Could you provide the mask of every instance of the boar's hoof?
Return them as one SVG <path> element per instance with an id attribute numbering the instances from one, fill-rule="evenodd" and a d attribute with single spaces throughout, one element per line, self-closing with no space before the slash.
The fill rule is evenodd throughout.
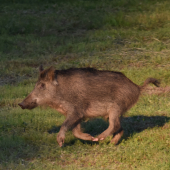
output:
<path id="1" fill-rule="evenodd" d="M 65 136 L 62 136 L 58 135 L 57 137 L 57 141 L 60 147 L 62 147 L 62 146 L 64 143 Z"/>
<path id="2" fill-rule="evenodd" d="M 97 138 L 92 137 L 92 141 L 99 141 L 99 139 Z"/>
<path id="3" fill-rule="evenodd" d="M 104 140 L 104 138 L 100 138 L 100 142 L 102 140 Z"/>
<path id="4" fill-rule="evenodd" d="M 117 138 L 113 138 L 111 141 L 111 143 L 114 143 L 112 144 L 117 145 L 119 141 Z"/>

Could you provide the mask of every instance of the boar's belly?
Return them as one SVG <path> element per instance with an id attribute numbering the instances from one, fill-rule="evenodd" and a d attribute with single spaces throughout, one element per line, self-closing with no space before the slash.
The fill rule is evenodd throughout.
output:
<path id="1" fill-rule="evenodd" d="M 95 117 L 99 117 L 99 116 L 103 117 L 107 117 L 108 113 L 108 109 L 110 106 L 111 105 L 107 103 L 97 102 L 92 102 L 88 108 L 87 109 L 85 115 L 85 117 L 90 118 Z"/>

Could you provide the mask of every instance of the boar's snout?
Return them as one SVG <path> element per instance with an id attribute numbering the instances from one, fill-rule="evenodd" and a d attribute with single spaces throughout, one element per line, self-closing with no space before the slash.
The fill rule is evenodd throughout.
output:
<path id="1" fill-rule="evenodd" d="M 33 101 L 25 101 L 25 100 L 18 104 L 22 109 L 32 109 L 38 106 L 37 104 L 37 100 L 36 99 Z"/>
<path id="2" fill-rule="evenodd" d="M 26 108 L 24 104 L 22 102 L 18 104 L 22 109 L 25 109 Z"/>

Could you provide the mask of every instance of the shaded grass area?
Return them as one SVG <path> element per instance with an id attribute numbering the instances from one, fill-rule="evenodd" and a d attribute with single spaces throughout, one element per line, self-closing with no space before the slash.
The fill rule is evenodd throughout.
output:
<path id="1" fill-rule="evenodd" d="M 104 141 L 98 143 L 80 140 L 74 137 L 71 132 L 67 132 L 64 147 L 60 148 L 57 144 L 56 140 L 56 136 L 65 117 L 50 108 L 38 108 L 30 111 L 28 110 L 21 110 L 16 104 L 25 97 L 26 93 L 30 91 L 33 87 L 32 83 L 25 84 L 21 83 L 17 86 L 2 86 L 4 92 L 1 101 L 4 100 L 4 104 L 1 108 L 0 113 L 1 117 L 0 122 L 0 148 L 1 152 L 0 157 L 1 162 L 0 163 L 2 168 L 23 169 L 37 168 L 40 169 L 65 169 L 69 168 L 73 169 L 77 168 L 79 169 L 114 168 L 123 169 L 128 166 L 130 170 L 136 167 L 139 167 L 151 168 L 150 163 L 156 161 L 154 167 L 158 169 L 162 166 L 166 169 L 169 168 L 169 141 L 170 136 L 169 131 L 170 124 L 169 107 L 169 95 L 146 95 L 141 97 L 137 105 L 130 110 L 122 120 L 122 125 L 125 131 L 122 139 L 117 147 L 109 143 L 111 138 L 109 137 Z M 83 131 L 95 136 L 99 134 L 108 127 L 108 123 L 99 118 L 82 123 Z"/>
<path id="2" fill-rule="evenodd" d="M 155 95 L 143 95 L 138 102 L 125 116 L 122 120 L 122 125 L 125 131 L 119 145 L 115 146 L 109 143 L 110 137 L 101 142 L 89 142 L 77 139 L 73 136 L 71 132 L 67 132 L 64 147 L 60 149 L 56 141 L 56 136 L 64 119 L 62 115 L 55 111 L 49 108 L 38 108 L 31 111 L 18 109 L 17 103 L 21 101 L 33 88 L 38 76 L 38 67 L 41 63 L 46 67 L 53 65 L 57 69 L 66 69 L 72 67 L 94 67 L 101 70 L 105 69 L 110 70 L 122 71 L 125 75 L 137 84 L 141 85 L 147 77 L 154 77 L 161 80 L 161 86 L 167 86 L 170 82 L 169 76 L 170 56 L 170 2 L 165 0 L 160 1 L 156 0 L 146 0 L 142 1 L 136 0 L 118 0 L 112 1 L 108 0 L 90 1 L 85 0 L 57 1 L 50 0 L 44 1 L 37 0 L 33 1 L 22 0 L 10 1 L 4 1 L 0 0 L 0 92 L 0 169 L 116 169 L 170 169 L 170 158 L 169 154 L 170 142 L 170 136 L 169 131 L 170 125 L 169 94 Z M 109 124 L 102 119 L 98 118 L 81 124 L 84 131 L 95 136 L 101 133 Z"/>
<path id="3" fill-rule="evenodd" d="M 146 168 L 150 168 L 150 163 L 156 161 L 154 167 L 158 169 L 159 165 L 169 169 L 169 149 L 170 144 L 169 141 L 170 137 L 169 130 L 170 125 L 169 106 L 169 97 L 162 96 L 158 97 L 154 95 L 152 96 L 146 96 L 141 98 L 139 103 L 128 112 L 127 117 L 122 118 L 122 125 L 125 131 L 123 138 L 117 146 L 109 143 L 111 138 L 109 137 L 104 141 L 98 143 L 80 140 L 74 137 L 71 132 L 67 132 L 64 147 L 60 148 L 56 142 L 56 136 L 63 121 L 65 118 L 55 111 L 50 109 L 44 109 L 38 108 L 31 111 L 24 110 L 24 112 L 18 108 L 13 108 L 9 107 L 1 110 L 0 129 L 1 136 L 0 139 L 0 143 L 1 155 L 0 153 L 1 166 L 10 168 L 25 169 L 33 168 L 46 169 L 80 168 L 84 169 L 89 168 L 115 168 L 122 169 L 129 166 L 129 169 L 142 166 Z M 95 119 L 81 124 L 84 131 L 96 136 L 108 127 L 108 123 L 101 119 Z M 161 106 L 163 102 L 165 104 Z"/>

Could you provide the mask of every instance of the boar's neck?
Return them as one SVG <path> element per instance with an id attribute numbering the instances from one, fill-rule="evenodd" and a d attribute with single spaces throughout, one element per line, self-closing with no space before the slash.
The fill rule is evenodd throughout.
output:
<path id="1" fill-rule="evenodd" d="M 59 101 L 56 100 L 54 101 L 50 101 L 52 102 L 47 103 L 48 106 L 56 110 L 62 114 L 66 116 L 67 112 L 66 114 L 66 110 L 64 104 L 64 103 L 58 100 Z"/>

